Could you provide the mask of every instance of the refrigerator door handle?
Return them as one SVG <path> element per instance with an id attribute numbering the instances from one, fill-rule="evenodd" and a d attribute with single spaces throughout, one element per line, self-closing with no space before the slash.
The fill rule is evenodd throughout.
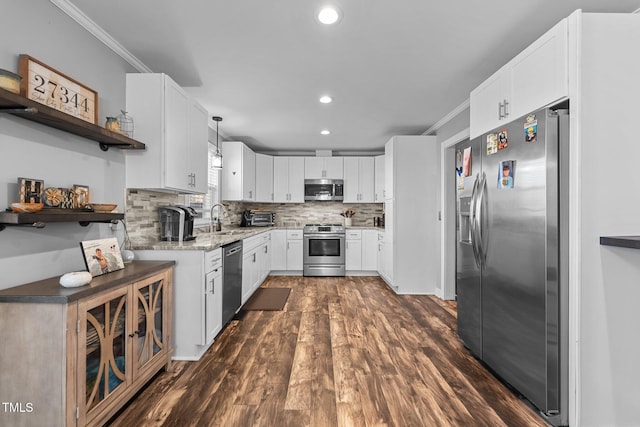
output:
<path id="1" fill-rule="evenodd" d="M 478 227 L 476 207 L 477 206 L 478 192 L 479 183 L 481 179 L 479 174 L 477 174 L 474 183 L 472 191 L 470 211 L 470 218 L 471 240 L 473 253 L 475 262 L 477 267 L 480 268 L 481 267 L 480 263 L 479 250 L 478 241 L 479 243 L 478 234 Z"/>
<path id="2" fill-rule="evenodd" d="M 478 248 L 480 264 L 483 268 L 486 265 L 488 232 L 488 228 L 485 223 L 486 206 L 485 201 L 485 194 L 487 190 L 487 182 L 486 173 L 482 172 L 482 177 L 478 188 L 477 205 L 477 220 Z"/>

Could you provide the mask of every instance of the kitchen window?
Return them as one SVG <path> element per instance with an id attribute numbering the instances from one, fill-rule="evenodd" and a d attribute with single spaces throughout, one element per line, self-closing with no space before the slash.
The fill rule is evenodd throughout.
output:
<path id="1" fill-rule="evenodd" d="M 210 222 L 210 207 L 219 202 L 219 192 L 220 170 L 211 167 L 212 161 L 212 157 L 216 150 L 215 144 L 209 142 L 208 151 L 208 163 L 209 167 L 208 172 L 208 194 L 188 195 L 185 196 L 185 205 L 189 206 L 195 209 L 198 215 L 195 219 L 194 225 L 208 225 Z"/>

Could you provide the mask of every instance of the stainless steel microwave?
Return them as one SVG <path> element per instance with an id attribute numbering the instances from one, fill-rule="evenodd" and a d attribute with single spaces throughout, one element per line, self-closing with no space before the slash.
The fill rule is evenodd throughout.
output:
<path id="1" fill-rule="evenodd" d="M 305 201 L 343 201 L 343 191 L 344 187 L 343 180 L 337 179 L 305 179 Z"/>

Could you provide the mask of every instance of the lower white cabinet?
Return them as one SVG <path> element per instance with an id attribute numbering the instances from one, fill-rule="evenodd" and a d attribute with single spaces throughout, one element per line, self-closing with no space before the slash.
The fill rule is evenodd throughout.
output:
<path id="1" fill-rule="evenodd" d="M 362 232 L 362 264 L 361 269 L 364 271 L 377 271 L 378 238 L 379 230 L 371 229 L 364 229 Z"/>
<path id="2" fill-rule="evenodd" d="M 244 304 L 261 284 L 270 272 L 271 260 L 271 252 L 270 248 L 271 244 L 271 232 L 266 232 L 248 238 L 243 240 L 243 256 L 242 279 L 242 304 Z"/>
<path id="3" fill-rule="evenodd" d="M 345 267 L 349 274 L 357 272 L 374 272 L 378 271 L 378 230 L 374 229 L 346 229 L 345 252 Z"/>
<path id="4" fill-rule="evenodd" d="M 388 272 L 387 274 L 385 259 L 386 259 L 385 248 L 385 233 L 379 230 L 377 238 L 377 270 L 379 274 L 383 279 L 389 283 Z"/>
<path id="5" fill-rule="evenodd" d="M 221 262 L 222 258 L 221 247 L 211 251 L 195 250 L 135 250 L 136 258 L 142 260 L 172 260 L 176 261 L 174 269 L 174 284 L 173 291 L 174 313 L 173 319 L 174 341 L 174 349 L 172 360 L 199 360 L 202 355 L 206 351 L 222 328 L 222 271 Z"/>
<path id="6" fill-rule="evenodd" d="M 280 230 L 271 230 L 272 240 L 271 270 L 276 271 L 301 271 L 303 267 L 303 247 L 302 230 L 298 229 L 284 229 Z"/>
<path id="7" fill-rule="evenodd" d="M 205 252 L 205 271 L 207 271 L 205 278 L 204 300 L 205 308 L 205 327 L 203 331 L 204 336 L 203 339 L 205 343 L 212 343 L 217 335 L 222 329 L 222 296 L 223 292 L 222 287 L 222 249 L 218 248 L 214 250 Z"/>
<path id="8" fill-rule="evenodd" d="M 287 230 L 287 253 L 286 257 L 287 261 L 287 270 L 303 270 L 303 234 L 302 230 Z"/>
<path id="9" fill-rule="evenodd" d="M 350 271 L 354 270 L 358 271 L 362 269 L 362 242 L 361 240 L 362 234 L 361 230 L 353 230 L 347 229 L 345 243 L 345 270 Z"/>

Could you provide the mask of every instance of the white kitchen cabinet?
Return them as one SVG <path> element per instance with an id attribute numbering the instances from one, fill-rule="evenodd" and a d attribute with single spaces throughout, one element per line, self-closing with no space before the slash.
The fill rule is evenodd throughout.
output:
<path id="1" fill-rule="evenodd" d="M 270 263 L 272 271 L 280 273 L 290 271 L 302 272 L 303 260 L 303 234 L 301 229 L 280 229 L 271 231 L 271 256 Z"/>
<path id="2" fill-rule="evenodd" d="M 344 203 L 374 203 L 374 157 L 344 157 Z"/>
<path id="3" fill-rule="evenodd" d="M 301 271 L 303 268 L 303 234 L 302 230 L 287 230 L 287 270 L 292 271 Z"/>
<path id="4" fill-rule="evenodd" d="M 256 155 L 247 145 L 240 141 L 222 141 L 222 153 L 224 157 L 224 162 L 222 170 L 221 195 L 221 199 L 225 201 L 255 201 L 256 195 Z"/>
<path id="5" fill-rule="evenodd" d="M 126 154 L 126 187 L 131 188 L 139 188 L 186 193 L 206 193 L 208 189 L 208 116 L 207 111 L 194 100 L 167 75 L 158 73 L 134 73 L 126 75 L 126 107 L 128 114 L 135 118 L 135 138 L 146 144 L 146 149 L 139 151 L 130 150 Z"/>
<path id="6" fill-rule="evenodd" d="M 473 138 L 487 131 L 507 123 L 516 118 L 543 107 L 568 95 L 568 33 L 567 20 L 564 19 L 491 76 L 470 93 L 470 137 Z"/>
<path id="7" fill-rule="evenodd" d="M 253 294 L 262 283 L 270 271 L 270 249 L 271 235 L 268 231 L 248 238 L 243 240 L 243 255 L 242 278 L 242 296 L 241 303 L 244 304 Z"/>
<path id="8" fill-rule="evenodd" d="M 205 260 L 204 264 L 206 273 L 205 280 L 204 298 L 205 328 L 203 329 L 205 345 L 213 342 L 216 336 L 222 329 L 222 296 L 223 292 L 222 285 L 222 249 L 218 248 L 214 250 L 205 252 Z"/>
<path id="9" fill-rule="evenodd" d="M 305 179 L 343 179 L 343 157 L 305 157 Z"/>
<path id="10" fill-rule="evenodd" d="M 385 198 L 385 155 L 374 156 L 374 202 L 379 203 L 384 202 Z"/>
<path id="11" fill-rule="evenodd" d="M 385 266 L 385 257 L 384 248 L 385 250 L 384 242 L 384 238 L 385 234 L 384 231 L 378 231 L 377 240 L 377 270 L 381 277 L 388 282 L 387 277 Z"/>
<path id="12" fill-rule="evenodd" d="M 212 343 L 212 339 L 222 330 L 222 276 L 218 279 L 216 274 L 207 276 L 217 268 L 222 273 L 220 266 L 222 258 L 221 247 L 211 251 L 195 250 L 135 250 L 136 258 L 142 260 L 176 260 L 174 271 L 173 303 L 174 307 L 173 323 L 174 333 L 173 340 L 174 348 L 172 359 L 177 360 L 198 361 Z M 211 279 L 213 279 L 213 295 L 211 291 Z"/>
<path id="13" fill-rule="evenodd" d="M 305 171 L 304 157 L 274 156 L 274 165 L 273 183 L 274 189 L 274 202 L 281 203 L 304 203 L 304 169 Z"/>
<path id="14" fill-rule="evenodd" d="M 287 239 L 286 230 L 282 229 L 271 230 L 271 270 L 276 271 L 283 271 L 287 270 Z"/>
<path id="15" fill-rule="evenodd" d="M 396 293 L 409 294 L 434 294 L 439 285 L 440 257 L 440 242 L 438 214 L 439 170 L 439 150 L 435 136 L 395 136 L 386 143 L 385 150 L 391 157 L 390 167 L 385 169 L 385 175 L 391 185 L 392 198 L 385 201 L 385 249 L 383 277 Z"/>
<path id="16" fill-rule="evenodd" d="M 364 229 L 362 232 L 362 260 L 361 271 L 377 271 L 378 236 L 378 230 L 370 229 Z"/>
<path id="17" fill-rule="evenodd" d="M 345 239 L 345 269 L 348 271 L 360 271 L 362 268 L 362 230 L 347 229 Z"/>
<path id="18" fill-rule="evenodd" d="M 242 281 L 242 291 L 241 304 L 245 304 L 246 302 L 253 293 L 255 283 L 257 280 L 257 273 L 258 269 L 257 264 L 258 263 L 257 256 L 257 248 L 247 249 L 243 247 Z"/>
<path id="19" fill-rule="evenodd" d="M 388 144 L 388 142 L 385 146 L 385 156 L 384 165 L 385 170 L 384 179 L 384 196 L 385 200 L 393 199 L 394 195 L 394 181 L 393 176 L 394 168 L 393 170 L 394 161 L 393 144 Z"/>
<path id="20" fill-rule="evenodd" d="M 255 155 L 256 160 L 255 167 L 255 188 L 256 194 L 255 201 L 269 203 L 274 201 L 274 195 L 273 178 L 274 168 L 273 156 L 257 153 Z"/>

